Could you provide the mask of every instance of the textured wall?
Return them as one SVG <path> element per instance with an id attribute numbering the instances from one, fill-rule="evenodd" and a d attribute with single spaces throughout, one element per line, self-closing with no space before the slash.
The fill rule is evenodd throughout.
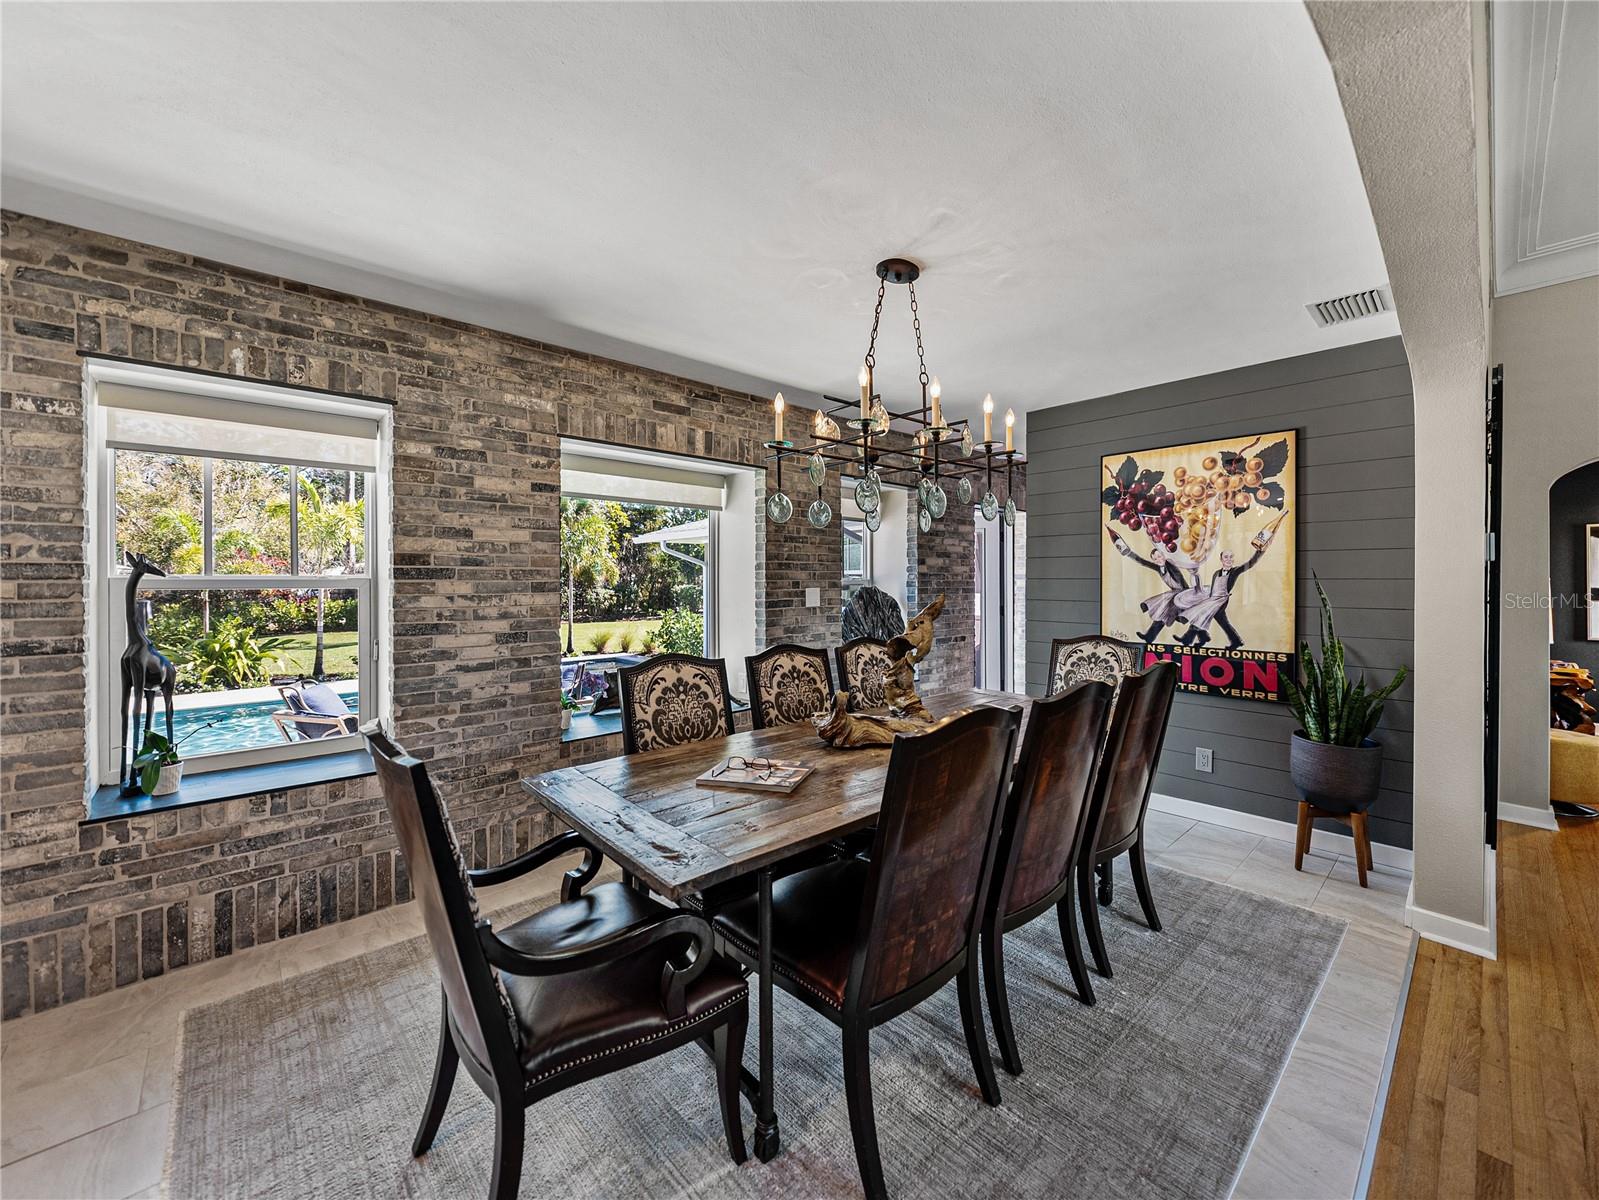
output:
<path id="1" fill-rule="evenodd" d="M 1310 573 L 1317 571 L 1336 607 L 1338 626 L 1354 664 L 1382 679 L 1412 659 L 1414 486 L 1410 377 L 1401 343 L 1393 338 L 1091 400 L 1030 414 L 1028 682 L 1035 695 L 1044 685 L 1051 639 L 1099 632 L 1101 455 L 1295 427 L 1299 432 L 1297 616 L 1298 635 L 1316 645 L 1318 612 Z M 1287 706 L 1179 691 L 1155 789 L 1166 794 L 1281 820 L 1293 820 L 1298 797 L 1288 778 L 1289 737 L 1295 725 Z M 1412 711 L 1408 682 L 1389 703 L 1376 738 L 1385 745 L 1383 791 L 1372 811 L 1372 837 L 1405 848 L 1411 845 Z M 1214 750 L 1214 773 L 1196 772 L 1193 753 L 1200 745 Z"/>
<path id="2" fill-rule="evenodd" d="M 522 794 L 517 779 L 563 762 L 558 735 L 558 436 L 565 435 L 748 464 L 760 463 L 771 417 L 768 400 L 9 212 L 3 215 L 3 372 L 0 377 L 4 542 L 0 683 L 5 755 L 0 777 L 0 897 L 3 901 L 3 1014 L 9 1018 L 404 900 L 409 889 L 372 780 L 328 785 L 89 826 L 80 824 L 87 785 L 84 459 L 80 349 L 394 399 L 394 715 L 400 742 L 429 759 L 475 865 L 500 861 L 551 832 L 550 820 Z M 759 537 L 757 637 L 835 644 L 841 552 L 836 525 L 818 533 L 799 515 L 784 528 L 763 524 Z M 927 566 L 932 579 L 961 577 L 951 559 L 959 540 Z M 620 750 L 605 738 L 573 752 L 583 758 Z M 803 587 L 820 585 L 823 605 L 804 610 Z"/>

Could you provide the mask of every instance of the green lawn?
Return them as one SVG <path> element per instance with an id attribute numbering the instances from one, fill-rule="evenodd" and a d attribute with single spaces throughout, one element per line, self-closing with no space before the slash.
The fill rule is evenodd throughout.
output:
<path id="1" fill-rule="evenodd" d="M 354 678 L 357 673 L 358 634 L 354 631 L 328 632 L 324 635 L 324 675 L 332 679 Z M 283 640 L 288 645 L 278 653 L 283 670 L 274 669 L 273 674 L 311 674 L 315 656 L 315 632 L 284 635 Z"/>
<path id="2" fill-rule="evenodd" d="M 661 623 L 659 618 L 648 619 L 590 622 L 577 622 L 574 627 L 576 653 L 581 654 L 602 651 L 615 653 L 625 651 L 643 651 L 645 637 L 658 629 Z M 562 621 L 559 628 L 560 647 L 564 655 L 567 644 L 567 623 Z"/>

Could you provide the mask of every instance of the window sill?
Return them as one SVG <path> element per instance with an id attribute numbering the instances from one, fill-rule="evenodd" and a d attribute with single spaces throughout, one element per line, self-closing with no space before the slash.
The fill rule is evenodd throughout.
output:
<path id="1" fill-rule="evenodd" d="M 376 774 L 369 752 L 363 749 L 333 754 L 208 772 L 185 778 L 178 790 L 170 795 L 124 797 L 117 785 L 105 785 L 92 794 L 82 825 L 264 794 L 295 788 L 355 779 Z"/>

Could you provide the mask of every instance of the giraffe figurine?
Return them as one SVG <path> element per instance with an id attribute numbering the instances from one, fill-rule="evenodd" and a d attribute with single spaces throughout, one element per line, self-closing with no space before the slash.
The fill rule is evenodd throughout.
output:
<path id="1" fill-rule="evenodd" d="M 168 742 L 173 739 L 173 702 L 176 680 L 176 666 L 151 644 L 147 632 L 150 602 L 136 600 L 140 581 L 146 574 L 165 578 L 166 572 L 142 556 L 129 551 L 127 558 L 131 571 L 125 594 L 127 635 L 127 645 L 121 656 L 121 757 L 118 774 L 125 795 L 140 792 L 137 779 L 131 771 L 130 760 L 138 754 L 141 697 L 143 703 L 144 731 L 147 735 L 152 725 L 155 694 L 158 689 L 164 698 Z"/>

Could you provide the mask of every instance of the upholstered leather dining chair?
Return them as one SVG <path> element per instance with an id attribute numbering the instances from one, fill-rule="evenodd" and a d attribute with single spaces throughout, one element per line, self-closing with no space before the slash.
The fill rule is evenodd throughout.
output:
<path id="1" fill-rule="evenodd" d="M 1005 811 L 990 901 L 991 910 L 982 933 L 982 961 L 990 1012 L 1005 1069 L 1016 1075 L 1022 1070 L 1005 987 L 1004 935 L 1054 908 L 1065 953 L 1079 999 L 1088 1005 L 1096 1002 L 1084 960 L 1073 901 L 1078 862 L 1088 826 L 1098 752 L 1105 730 L 1113 689 L 1106 683 L 1082 682 L 1053 697 L 1032 703 Z"/>
<path id="2" fill-rule="evenodd" d="M 1136 669 L 1139 654 L 1136 647 L 1114 639 L 1096 635 L 1052 640 L 1047 681 L 1047 695 L 1054 695 L 1080 682 L 1095 681 L 1117 686 L 1122 678 Z"/>
<path id="3" fill-rule="evenodd" d="M 1177 678 L 1177 666 L 1165 660 L 1124 678 L 1117 691 L 1097 775 L 1088 842 L 1078 864 L 1079 896 L 1085 932 L 1097 971 L 1108 978 L 1112 973 L 1094 897 L 1094 877 L 1099 878 L 1099 904 L 1107 906 L 1112 902 L 1111 870 L 1115 857 L 1128 853 L 1135 888 L 1148 926 L 1155 931 L 1162 929 L 1147 876 L 1143 831 L 1152 787 L 1169 720 Z"/>
<path id="4" fill-rule="evenodd" d="M 998 1105 L 1000 1094 L 981 1021 L 977 944 L 1000 831 L 999 807 L 1008 785 L 1021 712 L 1009 707 L 982 707 L 951 717 L 920 734 L 899 736 L 892 746 L 871 860 L 845 857 L 774 881 L 771 900 L 773 982 L 841 1027 L 847 1102 L 859 1172 L 868 1197 L 886 1195 L 876 1130 L 869 1058 L 870 1031 L 924 1001 L 955 977 L 968 1051 L 986 1103 Z M 729 952 L 753 970 L 757 962 L 758 908 L 752 897 L 723 908 L 713 923 Z"/>
<path id="5" fill-rule="evenodd" d="M 727 1145 L 735 1163 L 745 1160 L 738 1074 L 747 1022 L 747 987 L 735 966 L 714 952 L 710 927 L 702 917 L 666 907 L 616 883 L 581 891 L 600 867 L 600 854 L 570 831 L 501 866 L 484 870 L 467 870 L 447 812 L 431 785 L 426 766 L 375 731 L 367 739 L 441 980 L 444 1011 L 431 1089 L 411 1152 L 426 1154 L 438 1130 L 460 1065 L 495 1107 L 495 1145 L 490 1200 L 509 1200 L 517 1195 L 523 1152 L 525 1107 L 555 1093 L 702 1039 L 712 1047 Z M 500 884 L 578 849 L 587 851 L 585 861 L 563 878 L 560 902 L 497 930 L 479 914 L 474 887 Z"/>
<path id="6" fill-rule="evenodd" d="M 725 661 L 678 653 L 657 654 L 636 665 L 619 669 L 624 752 L 630 754 L 727 736 L 734 732 L 733 710 Z"/>
<path id="7" fill-rule="evenodd" d="M 795 723 L 832 708 L 833 696 L 832 676 L 826 651 L 783 642 L 746 659 L 752 726 L 757 729 Z"/>
<path id="8" fill-rule="evenodd" d="M 849 692 L 851 707 L 858 710 L 886 707 L 885 676 L 891 664 L 886 642 L 868 637 L 859 637 L 846 642 L 835 650 L 840 688 Z"/>

